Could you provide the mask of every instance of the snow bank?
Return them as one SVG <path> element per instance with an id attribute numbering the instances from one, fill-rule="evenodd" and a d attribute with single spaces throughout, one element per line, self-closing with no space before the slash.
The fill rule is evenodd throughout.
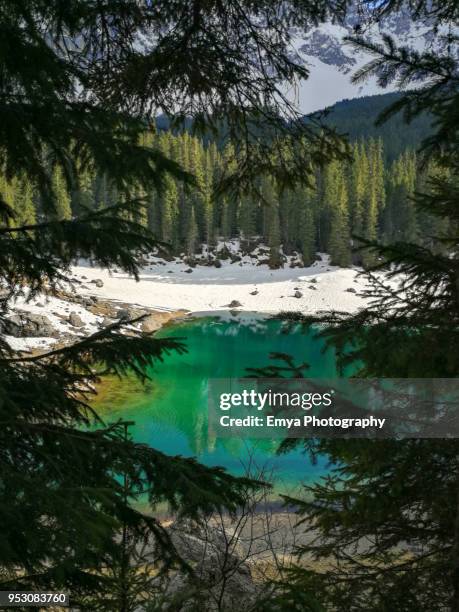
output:
<path id="1" fill-rule="evenodd" d="M 116 300 L 160 310 L 174 310 L 183 309 L 193 312 L 211 312 L 228 309 L 231 302 L 236 301 L 242 305 L 237 310 L 265 313 L 275 313 L 287 310 L 294 310 L 310 313 L 326 310 L 337 309 L 349 312 L 354 312 L 365 305 L 366 299 L 357 294 L 368 286 L 366 279 L 359 275 L 360 270 L 356 268 L 345 269 L 331 266 L 327 255 L 320 254 L 321 260 L 308 267 L 288 267 L 272 270 L 266 265 L 258 265 L 258 259 L 253 254 L 243 256 L 240 261 L 222 260 L 220 269 L 210 266 L 198 266 L 192 269 L 179 258 L 169 262 L 153 256 L 141 273 L 139 282 L 123 273 L 94 268 L 83 262 L 73 269 L 73 274 L 83 283 L 79 292 L 109 300 Z M 100 279 L 104 285 L 98 288 L 92 281 Z"/>
<path id="2" fill-rule="evenodd" d="M 60 336 L 71 337 L 75 335 L 75 339 L 95 333 L 99 328 L 102 317 L 95 315 L 82 306 L 78 304 L 50 296 L 40 295 L 28 301 L 26 295 L 18 298 L 10 304 L 10 311 L 12 315 L 19 312 L 41 315 L 47 318 L 52 326 Z M 54 337 L 16 337 L 7 335 L 5 338 L 12 349 L 18 351 L 26 351 L 48 348 L 57 342 L 58 338 Z M 82 323 L 81 327 L 75 327 L 69 324 L 68 319 L 72 312 L 80 318 Z"/>

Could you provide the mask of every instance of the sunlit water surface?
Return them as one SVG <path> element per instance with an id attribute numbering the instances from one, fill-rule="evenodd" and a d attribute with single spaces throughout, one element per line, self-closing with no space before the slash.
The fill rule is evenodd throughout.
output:
<path id="1" fill-rule="evenodd" d="M 185 319 L 163 328 L 157 335 L 162 338 L 178 337 L 183 338 L 188 351 L 185 355 L 169 354 L 150 371 L 151 379 L 145 386 L 133 378 L 120 380 L 111 378 L 102 383 L 95 407 L 107 423 L 121 419 L 134 422 L 129 431 L 135 440 L 152 446 L 170 455 L 196 456 L 203 464 L 223 466 L 236 475 L 246 473 L 248 462 L 275 476 L 275 492 L 292 493 L 302 484 L 316 480 L 330 469 L 325 458 L 313 464 L 308 456 L 299 448 L 286 454 L 277 454 L 279 440 L 265 440 L 219 439 L 209 434 L 207 426 L 207 387 L 209 378 L 225 378 L 246 376 L 248 368 L 258 368 L 271 364 L 269 354 L 275 351 L 292 355 L 297 363 L 308 362 L 307 377 L 316 378 L 337 376 L 333 349 L 324 350 L 324 343 L 310 331 L 306 333 L 299 325 L 287 330 L 284 323 L 265 316 L 241 313 L 236 319 L 223 312 L 220 316 L 207 316 Z"/>

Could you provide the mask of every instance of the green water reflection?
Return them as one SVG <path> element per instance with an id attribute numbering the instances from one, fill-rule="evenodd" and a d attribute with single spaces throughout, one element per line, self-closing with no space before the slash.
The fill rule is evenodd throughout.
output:
<path id="1" fill-rule="evenodd" d="M 151 445 L 169 454 L 192 455 L 207 465 L 222 465 L 235 474 L 242 474 L 250 456 L 261 467 L 274 470 L 277 481 L 276 490 L 289 490 L 300 483 L 316 479 L 328 470 L 325 459 L 312 466 L 308 457 L 297 450 L 281 456 L 276 455 L 279 440 L 263 440 L 219 439 L 209 436 L 207 429 L 207 383 L 209 378 L 241 377 L 247 374 L 247 368 L 267 366 L 270 362 L 268 353 L 279 352 L 290 354 L 300 363 L 305 361 L 310 364 L 309 377 L 337 377 L 333 350 L 323 352 L 324 344 L 310 332 L 305 334 L 298 326 L 286 332 L 282 323 L 259 315 L 241 314 L 236 319 L 216 316 L 187 319 L 165 328 L 157 335 L 161 337 L 184 337 L 188 351 L 185 355 L 169 355 L 151 371 L 152 381 L 143 387 L 133 379 L 119 381 L 111 380 L 104 383 L 96 406 L 106 421 L 111 422 L 121 418 L 134 421 L 131 432 L 135 440 Z"/>

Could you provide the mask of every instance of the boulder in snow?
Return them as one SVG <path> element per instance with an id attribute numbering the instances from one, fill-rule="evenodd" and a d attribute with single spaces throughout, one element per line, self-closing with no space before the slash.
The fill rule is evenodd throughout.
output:
<path id="1" fill-rule="evenodd" d="M 16 337 L 50 337 L 57 338 L 59 335 L 57 330 L 53 327 L 51 322 L 46 316 L 25 312 L 21 312 L 13 315 L 2 322 L 3 328 L 3 333 Z"/>
<path id="2" fill-rule="evenodd" d="M 74 312 L 71 312 L 68 318 L 69 323 L 74 327 L 80 328 L 84 326 L 85 324 L 84 322 L 78 314 Z"/>

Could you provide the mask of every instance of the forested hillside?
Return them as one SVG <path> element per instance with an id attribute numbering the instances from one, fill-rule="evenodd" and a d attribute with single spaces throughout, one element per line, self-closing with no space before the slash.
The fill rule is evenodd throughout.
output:
<path id="1" fill-rule="evenodd" d="M 351 142 L 370 138 L 383 140 L 385 160 L 392 161 L 408 148 L 414 150 L 418 149 L 422 141 L 432 132 L 431 118 L 427 113 L 423 113 L 413 118 L 410 123 L 406 123 L 402 113 L 397 113 L 380 125 L 376 125 L 378 118 L 384 110 L 402 97 L 398 92 L 349 99 L 345 99 L 322 111 L 322 120 L 324 124 L 336 128 L 338 132 L 347 136 Z M 161 131 L 167 131 L 170 126 L 168 119 L 164 115 L 157 117 L 156 128 Z M 190 119 L 186 124 L 186 129 L 191 130 L 192 122 Z M 206 143 L 212 139 L 209 133 Z M 304 121 L 308 121 L 308 115 Z"/>
<path id="2" fill-rule="evenodd" d="M 328 109 L 324 122 L 328 125 L 336 127 L 340 133 L 346 134 L 351 141 L 371 138 L 383 140 L 385 160 L 392 161 L 408 148 L 414 150 L 418 148 L 423 140 L 431 131 L 431 120 L 428 114 L 424 113 L 416 117 L 408 124 L 404 120 L 402 113 L 398 113 L 382 124 L 376 125 L 377 119 L 386 108 L 401 98 L 401 94 L 395 93 L 377 95 L 340 101 Z"/>
<path id="3" fill-rule="evenodd" d="M 184 253 L 191 261 L 203 243 L 213 246 L 221 239 L 240 237 L 243 251 L 250 251 L 260 240 L 269 246 L 270 264 L 274 268 L 283 264 L 282 255 L 299 251 L 306 266 L 314 260 L 316 251 L 329 252 L 334 264 L 345 266 L 355 263 L 372 263 L 367 259 L 351 253 L 354 235 L 369 239 L 380 238 L 386 243 L 401 240 L 428 243 L 435 222 L 416 213 L 410 196 L 424 185 L 428 174 L 439 173 L 433 166 L 419 170 L 415 153 L 407 149 L 392 162 L 386 161 L 382 140 L 360 140 L 353 144 L 353 162 L 333 162 L 323 169 L 316 172 L 313 185 L 280 192 L 272 178 L 260 178 L 258 196 L 214 198 L 214 190 L 223 172 L 231 163 L 234 153 L 230 146 L 220 151 L 214 143 L 203 145 L 201 141 L 187 133 L 175 136 L 168 132 L 145 136 L 146 144 L 157 147 L 196 176 L 197 186 L 190 189 L 168 176 L 162 193 L 154 191 L 130 193 L 129 197 L 145 198 L 147 206 L 141 214 L 143 223 L 152 229 L 161 240 L 169 244 L 174 254 Z M 57 167 L 53 170 L 52 179 L 59 205 L 58 216 L 63 219 L 82 212 L 83 208 L 96 209 L 113 204 L 127 195 L 117 193 L 106 177 L 81 173 L 80 190 L 68 193 L 62 170 Z M 30 182 L 23 178 L 16 178 L 10 181 L 0 176 L 0 189 L 4 198 L 16 212 L 15 224 L 30 223 L 42 217 L 40 203 Z"/>

